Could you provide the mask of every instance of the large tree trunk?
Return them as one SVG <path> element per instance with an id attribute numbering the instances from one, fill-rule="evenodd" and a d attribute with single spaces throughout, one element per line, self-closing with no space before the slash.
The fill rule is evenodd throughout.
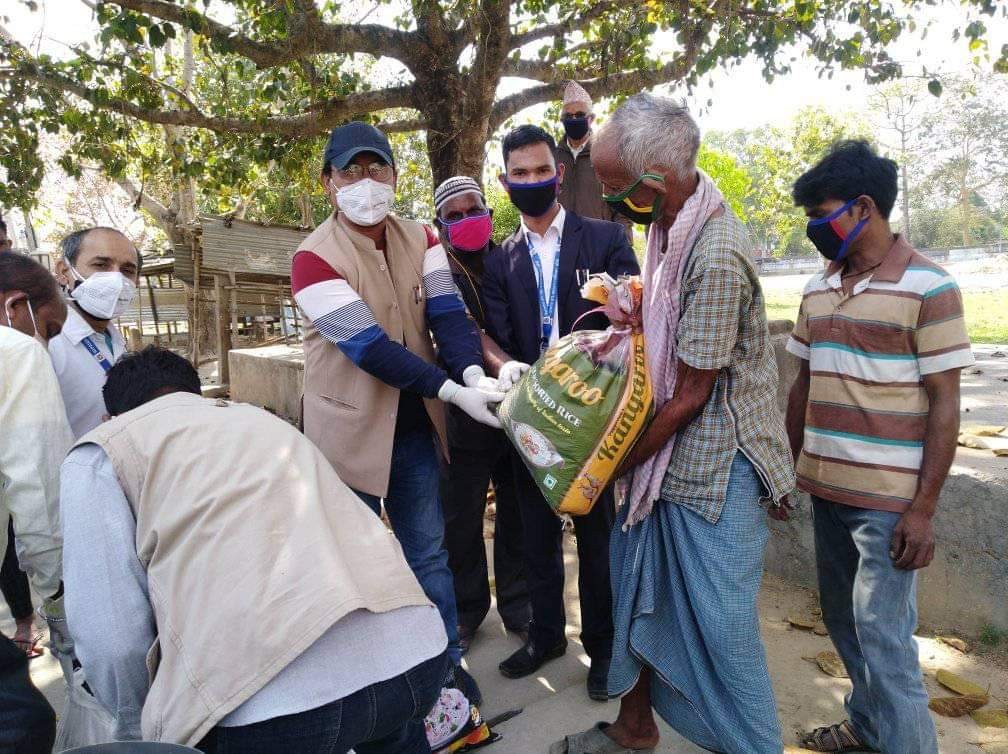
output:
<path id="1" fill-rule="evenodd" d="M 428 123 L 426 138 L 434 185 L 438 185 L 445 180 L 456 175 L 470 176 L 481 183 L 485 158 L 485 146 L 489 137 L 489 108 L 480 107 L 473 102 L 466 91 L 465 83 L 462 77 L 447 75 L 439 79 L 431 79 L 424 88 L 429 94 L 425 99 L 436 104 L 427 111 Z"/>

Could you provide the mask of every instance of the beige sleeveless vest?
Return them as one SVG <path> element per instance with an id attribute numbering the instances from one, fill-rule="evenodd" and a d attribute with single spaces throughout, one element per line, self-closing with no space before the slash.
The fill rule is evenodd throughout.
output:
<path id="1" fill-rule="evenodd" d="M 159 637 L 148 656 L 151 687 L 141 714 L 144 739 L 194 745 L 221 719 L 254 694 L 344 615 L 360 607 L 380 613 L 408 605 L 430 605 L 390 532 L 340 479 L 321 453 L 292 426 L 256 407 L 206 399 L 190 393 L 170 393 L 103 424 L 77 442 L 99 444 L 109 456 L 136 519 L 136 551 L 145 570 Z"/>
<path id="2" fill-rule="evenodd" d="M 303 316 L 305 361 L 303 423 L 305 435 L 321 449 L 345 483 L 354 489 L 382 497 L 388 490 L 392 450 L 400 391 L 360 369 L 332 343 L 319 335 L 308 318 Z M 386 219 L 387 254 L 375 248 L 372 240 L 346 229 L 333 214 L 302 243 L 299 249 L 314 252 L 342 276 L 369 308 L 389 337 L 429 363 L 435 363 L 435 352 L 425 315 L 426 301 L 422 294 L 422 269 L 427 246 L 426 230 L 419 223 L 390 216 Z M 443 403 L 438 400 L 423 400 L 444 452 L 447 446 Z"/>

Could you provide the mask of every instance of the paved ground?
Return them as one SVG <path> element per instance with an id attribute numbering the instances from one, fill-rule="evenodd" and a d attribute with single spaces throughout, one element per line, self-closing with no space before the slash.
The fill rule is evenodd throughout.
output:
<path id="1" fill-rule="evenodd" d="M 524 713 L 498 727 L 504 738 L 487 751 L 514 754 L 544 754 L 552 741 L 592 725 L 596 720 L 613 720 L 618 708 L 617 702 L 602 704 L 588 700 L 584 685 L 588 661 L 577 641 L 576 557 L 568 546 L 568 606 L 570 647 L 566 656 L 546 665 L 538 675 L 520 680 L 505 680 L 496 669 L 497 663 L 518 646 L 517 641 L 506 636 L 494 611 L 478 634 L 465 663 L 480 682 L 486 699 L 484 711 L 488 717 L 519 706 Z M 764 637 L 786 743 L 794 744 L 799 730 L 841 719 L 842 699 L 850 683 L 823 675 L 814 664 L 802 658 L 832 648 L 828 638 L 791 628 L 786 619 L 790 616 L 812 616 L 816 606 L 814 595 L 773 579 L 764 584 L 760 602 Z M 1008 701 L 1008 670 L 987 657 L 961 654 L 929 638 L 921 638 L 921 659 L 932 695 L 944 695 L 933 679 L 934 672 L 943 667 L 991 688 L 991 696 L 1001 698 L 990 705 L 1004 708 Z M 1008 731 L 980 728 L 969 718 L 937 718 L 942 754 L 981 754 L 976 742 L 1008 739 Z M 62 681 L 57 664 L 47 655 L 32 662 L 32 676 L 58 710 L 62 704 Z M 663 753 L 701 754 L 701 750 L 663 726 L 663 740 L 657 751 Z M 0 606 L 0 630 L 9 635 L 14 627 L 5 606 Z"/>

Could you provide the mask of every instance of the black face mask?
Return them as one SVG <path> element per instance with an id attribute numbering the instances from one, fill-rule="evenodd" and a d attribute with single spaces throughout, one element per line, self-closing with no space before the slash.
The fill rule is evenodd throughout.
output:
<path id="1" fill-rule="evenodd" d="M 583 117 L 579 118 L 576 117 L 572 118 L 562 118 L 561 122 L 568 138 L 575 140 L 582 139 L 588 133 L 589 127 L 589 121 L 588 117 Z"/>
<path id="2" fill-rule="evenodd" d="M 506 183 L 512 204 L 523 214 L 532 217 L 538 217 L 543 215 L 552 207 L 556 200 L 558 178 L 555 176 L 545 181 L 534 183 Z"/>
<path id="3" fill-rule="evenodd" d="M 850 245 L 857 237 L 867 223 L 867 217 L 859 221 L 848 235 L 844 236 L 834 227 L 833 222 L 852 207 L 857 199 L 848 202 L 826 217 L 808 221 L 806 235 L 816 248 L 829 261 L 841 261 L 846 257 Z"/>

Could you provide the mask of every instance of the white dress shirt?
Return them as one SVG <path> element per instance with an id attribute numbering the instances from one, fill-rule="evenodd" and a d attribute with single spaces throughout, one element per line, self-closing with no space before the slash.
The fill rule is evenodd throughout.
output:
<path id="1" fill-rule="evenodd" d="M 82 341 L 89 336 L 110 364 L 114 364 L 126 351 L 126 343 L 116 327 L 109 325 L 105 333 L 96 333 L 84 319 L 72 303 L 67 306 L 67 318 L 60 334 L 49 341 L 49 351 L 59 383 L 71 429 L 75 439 L 79 438 L 100 424 L 107 413 L 102 393 L 106 378 L 104 368 L 87 349 Z M 108 342 L 110 338 L 112 347 L 110 352 Z"/>
<path id="2" fill-rule="evenodd" d="M 44 598 L 52 597 L 58 589 L 61 576 L 61 547 L 59 505 L 59 468 L 72 440 L 55 375 L 45 349 L 38 341 L 10 327 L 0 326 L 0 475 L 0 552 L 7 551 L 8 515 L 13 518 L 18 559 L 35 591 Z"/>
<path id="3" fill-rule="evenodd" d="M 521 225 L 531 257 L 533 246 L 540 258 L 543 276 L 543 292 L 548 302 L 552 284 L 555 256 L 559 254 L 566 211 L 561 207 L 544 234 L 540 236 L 526 226 L 523 217 Z M 549 342 L 550 346 L 554 345 L 559 339 L 560 288 L 558 280 L 557 295 L 557 303 L 552 321 L 552 328 Z"/>

